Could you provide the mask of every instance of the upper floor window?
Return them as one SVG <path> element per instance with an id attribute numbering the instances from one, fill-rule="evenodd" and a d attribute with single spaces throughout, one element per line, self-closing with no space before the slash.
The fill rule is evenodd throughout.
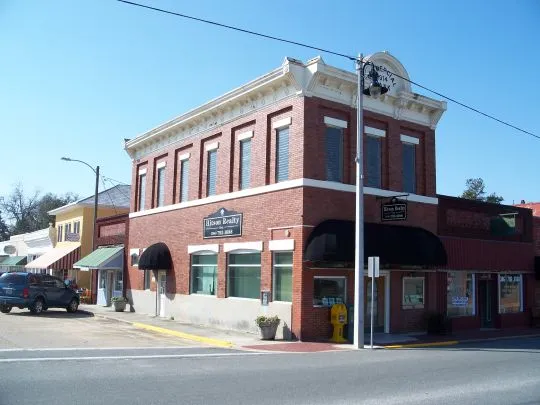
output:
<path id="1" fill-rule="evenodd" d="M 330 117 L 324 117 L 324 123 L 327 125 L 325 133 L 326 168 L 326 180 L 330 181 L 341 182 L 343 181 L 343 131 L 347 126 L 347 122 L 343 120 L 337 119 Z"/>
<path id="2" fill-rule="evenodd" d="M 67 241 L 68 239 L 68 234 L 72 233 L 71 232 L 71 223 L 66 223 L 64 227 L 64 240 Z"/>
<path id="3" fill-rule="evenodd" d="M 419 142 L 420 139 L 404 135 L 401 135 L 402 147 L 402 151 L 403 165 L 402 170 L 403 176 L 402 180 L 403 186 L 403 191 L 410 193 L 416 193 L 416 146 Z"/>
<path id="4" fill-rule="evenodd" d="M 213 149 L 208 151 L 207 175 L 207 196 L 211 196 L 216 194 L 217 172 L 217 149 Z"/>
<path id="5" fill-rule="evenodd" d="M 58 242 L 62 242 L 63 238 L 63 225 L 58 225 L 57 230 L 57 240 Z"/>
<path id="6" fill-rule="evenodd" d="M 240 189 L 246 189 L 250 187 L 251 167 L 251 139 L 246 139 L 240 142 Z"/>
<path id="7" fill-rule="evenodd" d="M 139 171 L 138 180 L 138 210 L 141 211 L 145 209 L 146 186 L 146 169 L 144 169 Z"/>
<path id="8" fill-rule="evenodd" d="M 74 223 L 74 227 L 73 232 L 76 234 L 80 234 L 80 221 L 75 221 Z"/>
<path id="9" fill-rule="evenodd" d="M 164 205 L 165 195 L 165 171 L 166 167 L 163 161 L 162 163 L 158 164 L 157 171 L 157 184 L 156 195 L 157 193 L 156 206 L 160 207 Z"/>
<path id="10" fill-rule="evenodd" d="M 289 176 L 289 127 L 283 127 L 278 129 L 277 128 L 276 141 L 276 182 L 288 180 Z"/>
<path id="11" fill-rule="evenodd" d="M 188 197 L 189 175 L 189 159 L 187 158 L 182 160 L 181 159 L 180 168 L 180 181 L 179 188 L 180 202 L 184 202 L 188 201 Z"/>
<path id="12" fill-rule="evenodd" d="M 367 173 L 366 186 L 371 187 L 377 188 L 381 188 L 382 183 L 381 178 L 381 138 L 373 136 L 366 136 L 366 147 Z"/>

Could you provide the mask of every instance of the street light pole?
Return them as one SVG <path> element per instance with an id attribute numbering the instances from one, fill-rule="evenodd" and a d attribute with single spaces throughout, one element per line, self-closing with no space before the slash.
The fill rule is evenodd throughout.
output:
<path id="1" fill-rule="evenodd" d="M 377 69 L 373 63 L 369 61 L 364 62 L 362 53 L 356 61 L 357 81 L 357 153 L 355 158 L 356 166 L 355 237 L 355 278 L 354 301 L 354 347 L 357 349 L 364 349 L 364 235 L 364 198 L 363 181 L 364 177 L 363 172 L 363 94 L 378 97 L 387 92 L 388 88 L 379 83 Z M 367 66 L 371 67 L 370 78 L 371 76 L 371 83 L 368 89 L 364 89 L 364 70 Z"/>
<path id="2" fill-rule="evenodd" d="M 355 235 L 355 269 L 354 280 L 355 284 L 354 303 L 354 348 L 359 349 L 364 349 L 364 212 L 363 205 L 364 201 L 363 188 L 363 139 L 362 135 L 363 131 L 363 90 L 364 86 L 363 67 L 363 56 L 361 53 L 356 61 L 357 79 L 357 132 L 356 137 L 357 151 L 355 159 L 356 167 Z"/>
<path id="3" fill-rule="evenodd" d="M 95 169 L 89 164 L 81 160 L 73 159 L 66 157 L 62 157 L 61 160 L 67 161 L 78 162 L 83 164 L 90 168 L 95 174 L 95 181 L 94 202 L 93 215 L 92 238 L 92 251 L 96 250 L 96 238 L 97 216 L 98 207 L 99 179 L 99 174 L 100 168 L 98 164 Z M 93 281 L 96 281 L 96 287 L 97 285 L 97 280 L 90 280 L 90 297 L 92 301 L 92 287 Z M 92 273 L 92 279 L 96 278 Z"/>

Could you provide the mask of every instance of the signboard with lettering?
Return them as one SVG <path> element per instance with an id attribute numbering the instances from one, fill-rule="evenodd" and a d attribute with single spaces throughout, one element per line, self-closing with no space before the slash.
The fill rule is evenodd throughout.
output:
<path id="1" fill-rule="evenodd" d="M 211 238 L 234 237 L 242 235 L 242 230 L 243 214 L 221 208 L 216 212 L 203 219 L 203 238 Z"/>
<path id="2" fill-rule="evenodd" d="M 390 203 L 382 204 L 381 209 L 381 217 L 382 221 L 388 221 L 407 220 L 407 204 L 403 202 L 398 202 L 393 199 Z"/>

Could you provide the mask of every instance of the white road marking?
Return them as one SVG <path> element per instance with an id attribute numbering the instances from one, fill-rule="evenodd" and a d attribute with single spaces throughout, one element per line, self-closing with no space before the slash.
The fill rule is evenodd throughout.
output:
<path id="1" fill-rule="evenodd" d="M 229 352 L 227 353 L 208 353 L 200 354 L 158 355 L 147 355 L 107 356 L 102 356 L 66 357 L 53 357 L 31 358 L 0 359 L 0 363 L 34 362 L 57 361 L 62 361 L 69 360 L 74 361 L 97 360 L 115 360 L 160 359 L 192 358 L 215 357 L 246 356 L 255 356 L 272 354 L 269 352 Z"/>
<path id="2" fill-rule="evenodd" d="M 156 347 L 152 346 L 144 347 L 77 347 L 55 348 L 12 348 L 0 349 L 0 353 L 3 352 L 28 352 L 51 351 L 84 351 L 107 350 L 161 350 L 168 349 L 166 350 L 185 349 L 200 349 L 201 346 L 192 345 L 190 346 L 168 346 Z"/>

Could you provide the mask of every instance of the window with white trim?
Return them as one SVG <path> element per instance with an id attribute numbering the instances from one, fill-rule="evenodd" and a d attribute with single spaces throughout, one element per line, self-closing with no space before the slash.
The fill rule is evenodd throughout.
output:
<path id="1" fill-rule="evenodd" d="M 250 187 L 251 169 L 251 139 L 245 139 L 240 142 L 240 190 L 246 189 Z"/>
<path id="2" fill-rule="evenodd" d="M 425 278 L 423 277 L 403 277 L 403 289 L 402 304 L 404 309 L 419 309 L 424 308 Z"/>
<path id="3" fill-rule="evenodd" d="M 180 202 L 184 202 L 188 201 L 189 174 L 189 159 L 185 159 L 180 162 L 180 185 L 179 190 L 180 198 Z"/>
<path id="4" fill-rule="evenodd" d="M 67 241 L 68 239 L 68 234 L 72 233 L 71 232 L 71 223 L 66 223 L 64 226 L 64 240 Z"/>
<path id="5" fill-rule="evenodd" d="M 276 130 L 276 182 L 286 181 L 289 177 L 289 127 L 283 127 Z"/>
<path id="6" fill-rule="evenodd" d="M 80 234 L 80 221 L 76 221 L 74 222 L 73 233 L 78 234 Z"/>
<path id="7" fill-rule="evenodd" d="M 140 173 L 138 177 L 138 210 L 141 211 L 145 209 L 145 205 L 146 183 L 146 173 Z"/>
<path id="8" fill-rule="evenodd" d="M 293 259 L 293 252 L 273 252 L 273 299 L 276 301 L 283 301 L 292 302 L 292 281 Z"/>
<path id="9" fill-rule="evenodd" d="M 403 164 L 402 171 L 403 175 L 402 179 L 403 185 L 403 191 L 410 193 L 416 193 L 416 144 L 403 142 L 402 145 L 402 152 Z"/>
<path id="10" fill-rule="evenodd" d="M 207 196 L 211 196 L 216 194 L 216 189 L 217 167 L 217 149 L 207 151 L 208 162 L 207 160 Z"/>
<path id="11" fill-rule="evenodd" d="M 213 253 L 200 253 L 196 254 L 192 254 L 191 261 L 191 294 L 199 294 L 214 295 L 216 294 L 217 280 L 217 254 Z"/>
<path id="12" fill-rule="evenodd" d="M 330 181 L 339 182 L 343 182 L 343 128 L 327 126 L 326 129 L 326 138 L 325 142 L 326 158 L 326 180 Z"/>
<path id="13" fill-rule="evenodd" d="M 371 187 L 377 188 L 381 188 L 382 179 L 381 170 L 381 146 L 382 144 L 381 137 L 366 135 L 366 147 L 367 173 L 366 186 Z"/>
<path id="14" fill-rule="evenodd" d="M 157 196 L 156 205 L 157 207 L 161 207 L 164 205 L 165 195 L 165 172 L 166 166 L 162 166 L 157 169 L 157 187 L 156 192 Z"/>
<path id="15" fill-rule="evenodd" d="M 346 277 L 333 277 L 315 276 L 314 281 L 313 306 L 321 307 L 330 307 L 335 304 L 346 303 Z"/>
<path id="16" fill-rule="evenodd" d="M 117 291 L 123 291 L 123 271 L 115 271 L 114 290 Z"/>
<path id="17" fill-rule="evenodd" d="M 455 272 L 447 272 L 447 314 L 449 317 L 470 316 L 475 315 L 475 285 L 474 274 L 472 273 L 459 271 Z"/>
<path id="18" fill-rule="evenodd" d="M 133 266 L 138 266 L 139 260 L 139 249 L 130 249 L 130 265 Z"/>
<path id="19" fill-rule="evenodd" d="M 499 274 L 499 314 L 523 312 L 523 280 L 521 274 Z"/>
<path id="20" fill-rule="evenodd" d="M 227 289 L 229 297 L 239 297 L 259 299 L 260 295 L 261 267 L 261 255 L 259 251 L 242 253 L 228 253 Z"/>
<path id="21" fill-rule="evenodd" d="M 57 228 L 57 240 L 58 242 L 62 242 L 63 238 L 63 225 L 58 225 Z"/>

